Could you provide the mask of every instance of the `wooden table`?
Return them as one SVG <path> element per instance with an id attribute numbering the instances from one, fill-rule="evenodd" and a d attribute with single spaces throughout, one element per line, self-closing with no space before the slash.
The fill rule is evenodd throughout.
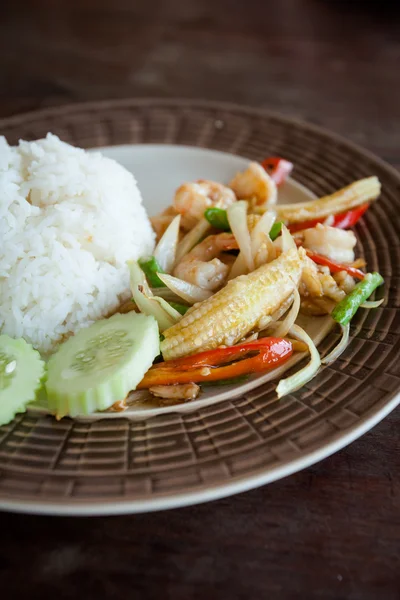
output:
<path id="1" fill-rule="evenodd" d="M 0 19 L 0 117 L 50 105 L 102 98 L 137 96 L 187 97 L 225 100 L 265 107 L 324 125 L 373 151 L 400 168 L 399 124 L 400 120 L 400 61 L 399 10 L 387 3 L 298 0 L 233 2 L 209 0 L 136 1 L 40 0 L 31 3 L 13 0 Z M 206 505 L 150 515 L 90 519 L 51 518 L 0 514 L 0 588 L 5 598 L 152 598 L 309 599 L 394 600 L 400 597 L 400 456 L 398 438 L 400 415 L 399 409 L 367 435 L 338 454 L 301 473 L 256 491 Z"/>

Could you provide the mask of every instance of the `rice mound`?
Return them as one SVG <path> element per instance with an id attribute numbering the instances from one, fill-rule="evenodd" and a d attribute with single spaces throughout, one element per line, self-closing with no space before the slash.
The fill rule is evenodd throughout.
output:
<path id="1" fill-rule="evenodd" d="M 45 355 L 53 350 L 62 339 L 115 310 L 129 294 L 129 276 L 126 261 L 150 254 L 154 246 L 154 234 L 142 203 L 141 195 L 133 175 L 115 161 L 104 157 L 98 152 L 88 152 L 64 143 L 56 135 L 48 134 L 46 138 L 33 142 L 20 141 L 18 146 L 10 147 L 4 137 L 0 138 L 0 332 L 16 338 L 22 337 Z"/>

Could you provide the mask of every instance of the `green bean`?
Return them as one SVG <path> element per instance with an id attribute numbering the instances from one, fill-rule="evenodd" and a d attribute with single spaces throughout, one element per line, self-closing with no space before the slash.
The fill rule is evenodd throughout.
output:
<path id="1" fill-rule="evenodd" d="M 170 300 L 169 304 L 182 315 L 183 315 L 187 312 L 190 307 L 190 306 L 185 305 L 171 301 Z"/>
<path id="2" fill-rule="evenodd" d="M 139 265 L 145 274 L 148 281 L 151 287 L 166 287 L 166 286 L 157 275 L 157 273 L 164 273 L 164 270 L 160 266 L 154 256 L 151 256 L 147 258 L 142 258 L 137 261 Z"/>
<path id="3" fill-rule="evenodd" d="M 342 325 L 348 324 L 355 314 L 362 303 L 366 301 L 376 288 L 384 283 L 382 276 L 379 273 L 375 272 L 366 274 L 363 280 L 358 283 L 350 293 L 343 300 L 339 302 L 333 310 L 331 315 L 334 320 Z"/>
<path id="4" fill-rule="evenodd" d="M 280 234 L 283 223 L 282 221 L 279 221 L 275 222 L 270 231 L 269 235 L 272 241 L 274 241 L 278 236 Z"/>
<path id="5" fill-rule="evenodd" d="M 227 215 L 227 211 L 223 209 L 216 207 L 212 207 L 205 210 L 204 216 L 209 223 L 214 227 L 221 230 L 226 231 L 230 231 L 230 227 Z"/>

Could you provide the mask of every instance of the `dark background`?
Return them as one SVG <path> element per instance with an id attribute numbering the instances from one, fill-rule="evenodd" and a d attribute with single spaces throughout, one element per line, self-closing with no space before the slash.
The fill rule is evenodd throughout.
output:
<path id="1" fill-rule="evenodd" d="M 373 151 L 395 166 L 400 167 L 400 3 L 309 0 L 169 0 L 107 0 L 17 0 L 2 6 L 0 20 L 0 117 L 42 107 L 86 100 L 136 96 L 183 97 L 232 101 L 267 108 L 318 123 Z M 301 473 L 258 490 L 202 506 L 149 515 L 87 519 L 49 518 L 0 514 L 0 594 L 2 598 L 152 598 L 183 599 L 224 598 L 392 600 L 400 599 L 400 463 L 399 438 L 400 412 L 396 411 L 367 435 L 338 454 Z"/>

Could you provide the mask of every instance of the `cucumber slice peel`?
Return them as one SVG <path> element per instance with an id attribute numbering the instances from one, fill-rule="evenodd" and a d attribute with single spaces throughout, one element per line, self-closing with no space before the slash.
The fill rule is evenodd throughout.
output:
<path id="1" fill-rule="evenodd" d="M 108 319 L 98 321 L 89 327 L 81 330 L 66 341 L 48 361 L 48 372 L 46 387 L 50 411 L 58 417 L 86 415 L 109 408 L 117 401 L 123 400 L 130 391 L 134 390 L 159 353 L 159 335 L 157 322 L 153 317 L 135 313 L 116 314 Z"/>
<path id="2" fill-rule="evenodd" d="M 14 418 L 17 413 L 21 413 L 26 411 L 26 405 L 35 400 L 37 392 L 41 389 L 45 371 L 45 363 L 41 360 L 40 355 L 32 346 L 22 339 L 13 339 L 6 335 L 0 335 L 0 425 L 8 424 Z"/>

